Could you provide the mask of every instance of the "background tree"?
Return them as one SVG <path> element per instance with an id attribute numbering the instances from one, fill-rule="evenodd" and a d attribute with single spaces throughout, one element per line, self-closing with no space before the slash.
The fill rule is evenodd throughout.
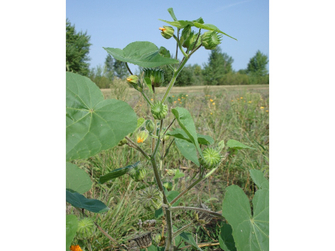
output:
<path id="1" fill-rule="evenodd" d="M 126 66 L 124 62 L 120 61 L 115 59 L 114 63 L 113 64 L 114 72 L 115 76 L 116 76 L 121 79 L 125 79 L 125 77 L 129 74 Z"/>
<path id="2" fill-rule="evenodd" d="M 262 54 L 258 49 L 255 56 L 251 58 L 248 64 L 247 69 L 248 74 L 250 74 L 258 76 L 264 76 L 268 74 L 268 72 L 266 68 L 266 66 L 268 63 L 268 57 L 264 54 Z"/>
<path id="3" fill-rule="evenodd" d="M 106 77 L 111 81 L 113 80 L 114 76 L 114 61 L 113 57 L 109 54 L 108 54 L 105 60 L 105 67 Z"/>
<path id="4" fill-rule="evenodd" d="M 89 72 L 89 65 L 88 61 L 91 59 L 88 56 L 90 44 L 90 36 L 87 35 L 87 32 L 84 33 L 82 32 L 77 33 L 73 24 L 72 26 L 70 22 L 67 18 L 66 23 L 66 71 L 74 72 L 82 75 L 87 76 Z"/>
<path id="5" fill-rule="evenodd" d="M 212 50 L 209 56 L 208 63 L 204 64 L 204 68 L 203 73 L 205 84 L 210 85 L 216 85 L 223 84 L 222 81 L 223 76 L 228 73 L 232 72 L 232 63 L 234 62 L 233 58 L 229 56 L 225 53 L 223 53 L 220 47 L 217 47 L 213 50 Z"/>

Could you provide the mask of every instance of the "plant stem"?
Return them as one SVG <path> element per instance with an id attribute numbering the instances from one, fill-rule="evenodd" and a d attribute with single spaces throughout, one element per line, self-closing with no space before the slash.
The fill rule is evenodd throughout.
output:
<path id="1" fill-rule="evenodd" d="M 194 224 L 196 221 L 193 221 L 188 224 L 179 229 L 175 232 L 173 234 L 173 238 L 175 238 L 177 236 L 183 231 Z"/>
<path id="2" fill-rule="evenodd" d="M 171 207 L 170 209 L 171 211 L 180 210 L 191 210 L 204 212 L 212 215 L 218 217 L 223 218 L 223 216 L 219 213 L 204 209 L 204 208 L 191 207 L 179 206 L 174 206 L 176 207 Z"/>
<path id="3" fill-rule="evenodd" d="M 126 67 L 130 74 L 130 75 L 134 75 L 133 74 L 130 69 L 127 62 L 125 62 Z"/>
<path id="4" fill-rule="evenodd" d="M 186 193 L 192 188 L 196 185 L 201 181 L 203 180 L 203 176 L 201 172 L 199 179 L 197 180 L 188 187 L 183 191 L 175 198 L 172 200 L 170 204 L 173 205 L 180 197 Z"/>
<path id="5" fill-rule="evenodd" d="M 127 136 L 125 138 L 130 144 L 128 145 L 134 148 L 142 153 L 146 159 L 150 160 L 150 157 L 144 152 L 142 148 L 141 148 Z"/>
<path id="6" fill-rule="evenodd" d="M 143 89 L 141 92 L 142 96 L 143 96 L 150 106 L 152 106 L 152 103 L 147 97 L 143 91 Z"/>

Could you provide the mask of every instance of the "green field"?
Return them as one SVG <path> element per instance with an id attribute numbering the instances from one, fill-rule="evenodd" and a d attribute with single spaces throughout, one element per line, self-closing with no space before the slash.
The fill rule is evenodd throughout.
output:
<path id="1" fill-rule="evenodd" d="M 206 180 L 199 184 L 184 197 L 183 206 L 197 206 L 200 202 L 205 203 L 212 211 L 220 211 L 226 187 L 233 184 L 240 186 L 251 199 L 255 191 L 255 185 L 250 179 L 248 169 L 263 170 L 268 178 L 269 164 L 269 85 L 248 86 L 174 87 L 167 100 L 170 110 L 174 107 L 179 106 L 187 108 L 193 117 L 198 133 L 211 136 L 215 140 L 215 144 L 222 140 L 226 142 L 230 139 L 235 139 L 252 148 L 248 150 L 242 150 L 223 162 L 217 171 Z M 78 240 L 85 247 L 91 246 L 92 250 L 110 250 L 117 245 L 119 249 L 114 250 L 125 250 L 133 244 L 127 241 L 135 234 L 139 232 L 151 231 L 154 238 L 163 228 L 163 218 L 155 219 L 155 211 L 145 211 L 140 207 L 141 203 L 137 198 L 138 189 L 149 183 L 154 182 L 153 172 L 148 164 L 138 152 L 126 146 L 118 146 L 85 160 L 75 161 L 75 163 L 90 174 L 94 182 L 94 187 L 85 195 L 89 198 L 95 198 L 104 202 L 111 209 L 105 214 L 99 214 L 87 213 L 107 232 L 116 240 L 118 245 L 112 242 L 97 230 L 95 236 L 88 240 Z M 170 182 L 174 189 L 180 191 L 189 184 L 194 172 L 194 164 L 182 157 L 173 144 L 168 154 L 162 170 L 165 182 Z M 152 120 L 147 102 L 135 91 L 129 89 L 127 85 L 120 85 L 112 89 L 102 89 L 105 98 L 117 98 L 128 102 L 133 108 L 139 117 Z M 135 182 L 130 176 L 125 175 L 114 181 L 101 185 L 92 177 L 98 177 L 118 168 L 133 164 L 141 159 L 142 166 L 147 169 L 147 174 L 144 182 Z M 221 223 L 218 219 L 213 219 L 209 224 L 188 229 L 197 234 L 198 243 L 218 243 L 218 230 Z M 183 226 L 192 220 L 194 213 L 181 211 L 174 216 L 174 223 L 179 227 Z M 173 178 L 173 173 L 177 170 L 185 174 L 177 184 Z M 145 150 L 151 147 L 151 142 L 145 141 L 141 147 Z M 203 246 L 203 250 L 222 250 L 217 246 L 207 247 Z M 156 219 L 156 224 L 143 224 L 147 220 Z M 165 126 L 172 120 L 172 115 L 169 111 Z M 156 88 L 157 95 L 164 93 L 164 88 Z M 68 211 L 78 213 L 69 205 Z M 131 138 L 136 142 L 135 135 Z M 141 219 L 142 227 L 138 224 Z M 168 138 L 166 144 L 170 143 Z"/>

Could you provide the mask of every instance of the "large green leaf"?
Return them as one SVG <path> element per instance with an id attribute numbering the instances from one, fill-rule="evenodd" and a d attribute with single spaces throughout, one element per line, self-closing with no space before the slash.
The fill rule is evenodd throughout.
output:
<path id="1" fill-rule="evenodd" d="M 71 163 L 67 162 L 66 165 L 66 188 L 77 192 L 82 194 L 86 192 L 91 189 L 92 183 L 91 179 L 85 171 L 81 169 L 77 166 Z"/>
<path id="2" fill-rule="evenodd" d="M 78 193 L 67 189 L 66 192 L 66 201 L 72 205 L 73 206 L 78 208 L 82 208 L 95 213 L 102 213 L 108 211 L 109 209 L 104 203 L 98 200 L 94 199 L 88 199 L 82 195 Z"/>
<path id="3" fill-rule="evenodd" d="M 148 67 L 148 68 L 161 66 L 163 65 L 176 64 L 180 62 L 175 59 L 163 57 L 159 52 L 159 48 L 154 44 L 150 42 L 144 41 L 137 41 L 127 45 L 123 50 L 118 48 L 103 48 L 116 59 L 120 61 L 131 63 L 143 67 Z"/>
<path id="4" fill-rule="evenodd" d="M 259 189 L 266 188 L 264 189 L 269 189 L 269 182 L 264 176 L 263 172 L 262 172 L 258 170 L 250 170 L 250 175 L 252 179 Z"/>
<path id="5" fill-rule="evenodd" d="M 102 151 L 113 147 L 128 134 L 135 130 L 137 123 L 137 116 L 131 107 L 123 101 L 110 99 L 105 101 L 100 90 L 90 79 L 74 73 L 66 72 L 66 83 L 67 87 L 66 94 L 66 159 L 70 160 L 90 157 Z"/>
<path id="6" fill-rule="evenodd" d="M 230 139 L 229 141 L 228 139 L 227 145 L 226 143 L 227 147 L 238 150 L 243 149 L 256 149 L 251 147 L 250 147 L 236 140 Z"/>
<path id="7" fill-rule="evenodd" d="M 112 179 L 114 179 L 123 175 L 129 172 L 131 169 L 136 167 L 140 162 L 139 160 L 138 162 L 134 163 L 136 164 L 126 166 L 126 167 L 116 169 L 109 173 L 100 177 L 99 182 L 102 184 Z"/>
<path id="8" fill-rule="evenodd" d="M 226 190 L 225 197 L 223 201 L 222 214 L 231 226 L 232 226 L 235 243 L 237 250 L 242 251 L 262 251 L 269 250 L 269 189 L 267 189 L 268 185 L 264 184 L 262 189 L 260 189 L 256 192 L 252 201 L 253 205 L 253 216 L 251 212 L 249 200 L 241 188 L 235 185 L 229 186 Z"/>
<path id="9" fill-rule="evenodd" d="M 219 237 L 220 248 L 226 251 L 236 251 L 235 243 L 232 234 L 232 229 L 230 225 L 225 223 L 223 223 Z"/>
<path id="10" fill-rule="evenodd" d="M 193 119 L 191 115 L 187 109 L 181 107 L 177 107 L 171 110 L 173 114 L 177 120 L 180 126 L 187 135 L 188 137 L 195 146 L 199 154 L 203 157 L 202 154 L 198 141 L 198 136 Z"/>
<path id="11" fill-rule="evenodd" d="M 76 216 L 74 215 L 66 215 L 66 251 L 70 251 L 70 247 L 73 240 L 76 234 L 76 233 L 78 226 L 78 220 Z"/>
<path id="12" fill-rule="evenodd" d="M 180 128 L 176 128 L 172 130 L 168 132 L 167 131 L 167 135 L 173 136 L 173 137 L 186 140 L 190 142 L 192 141 L 188 138 L 188 137 L 186 133 Z M 214 143 L 214 139 L 211 137 L 207 135 L 197 134 L 198 139 L 198 143 L 201 144 L 206 145 L 210 145 Z"/>

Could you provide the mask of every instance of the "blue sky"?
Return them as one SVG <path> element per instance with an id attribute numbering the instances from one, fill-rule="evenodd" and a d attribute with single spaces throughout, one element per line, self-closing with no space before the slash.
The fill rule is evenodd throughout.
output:
<path id="1" fill-rule="evenodd" d="M 172 54 L 175 50 L 175 44 L 174 40 L 167 40 L 162 37 L 158 28 L 166 24 L 158 19 L 172 21 L 167 9 L 172 7 L 178 20 L 194 20 L 200 17 L 207 23 L 216 25 L 219 29 L 238 40 L 238 42 L 224 35 L 221 46 L 222 50 L 234 59 L 233 70 L 245 69 L 250 59 L 259 50 L 264 54 L 269 56 L 269 0 L 243 0 L 239 1 L 227 0 L 218 0 L 200 1 L 196 0 L 188 1 L 175 0 L 167 1 L 147 1 L 130 0 L 126 1 L 112 0 L 91 1 L 87 0 L 66 0 L 66 16 L 75 27 L 77 31 L 87 31 L 87 34 L 91 36 L 90 59 L 90 68 L 95 67 L 104 63 L 107 53 L 102 47 L 123 48 L 130 43 L 136 41 L 149 41 L 157 45 L 158 47 L 163 46 L 170 50 Z M 208 58 L 210 51 L 201 48 L 189 59 L 188 64 L 198 64 L 202 66 L 208 62 Z"/>

